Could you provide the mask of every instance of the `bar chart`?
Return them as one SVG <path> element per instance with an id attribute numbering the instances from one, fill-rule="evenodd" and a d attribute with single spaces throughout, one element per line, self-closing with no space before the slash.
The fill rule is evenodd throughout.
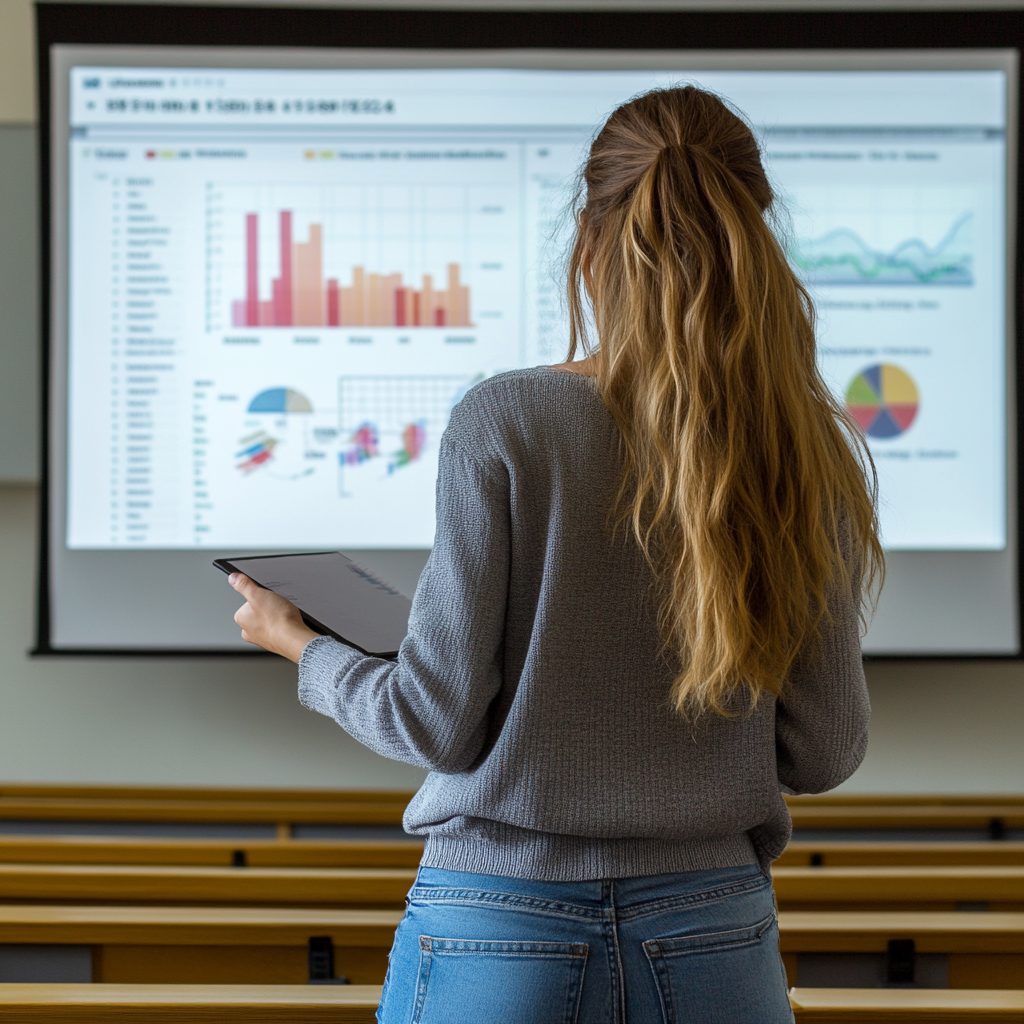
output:
<path id="1" fill-rule="evenodd" d="M 315 168 L 322 180 L 287 183 L 244 181 L 207 183 L 206 197 L 205 268 L 205 324 L 208 332 L 345 328 L 409 330 L 434 329 L 490 330 L 518 315 L 520 229 L 517 190 L 503 182 L 455 182 L 420 185 L 393 182 L 382 184 L 329 182 L 323 169 Z"/>
<path id="2" fill-rule="evenodd" d="M 338 277 L 324 277 L 324 225 L 310 222 L 305 241 L 293 241 L 293 210 L 278 211 L 277 275 L 270 282 L 270 296 L 263 298 L 260 291 L 261 259 L 259 213 L 245 213 L 245 294 L 231 303 L 231 323 L 232 327 L 359 326 L 429 327 L 470 326 L 470 289 L 461 282 L 461 266 L 456 262 L 447 263 L 445 287 L 436 287 L 432 273 L 422 274 L 419 288 L 406 284 L 401 272 L 379 273 L 354 264 L 348 272 L 348 283 L 341 283 Z"/>

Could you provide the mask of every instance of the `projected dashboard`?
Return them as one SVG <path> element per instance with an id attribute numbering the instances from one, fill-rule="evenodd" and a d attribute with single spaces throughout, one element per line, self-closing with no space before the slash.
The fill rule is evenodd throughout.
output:
<path id="1" fill-rule="evenodd" d="M 564 265 L 581 165 L 594 134 L 615 106 L 648 89 L 691 81 L 722 95 L 749 118 L 779 197 L 778 236 L 816 304 L 821 373 L 866 438 L 877 467 L 888 580 L 863 645 L 868 654 L 1013 655 L 1019 653 L 1014 294 L 1018 51 L 1011 49 L 850 51 L 293 49 L 163 45 L 178 29 L 150 27 L 151 8 L 126 5 L 109 32 L 155 45 L 65 43 L 67 28 L 94 39 L 78 8 L 42 6 L 40 36 L 51 57 L 44 73 L 49 281 L 47 458 L 40 651 L 235 652 L 246 649 L 231 619 L 238 599 L 210 564 L 212 558 L 265 551 L 341 549 L 412 595 L 432 543 L 438 443 L 454 406 L 474 383 L 502 371 L 565 359 Z M 380 38 L 409 39 L 415 17 L 389 11 Z M 271 44 L 280 13 L 261 9 L 246 15 Z M 294 10 L 286 18 L 312 25 L 321 15 Z M 229 34 L 236 15 L 211 11 Z M 350 27 L 364 17 L 330 13 Z M 476 16 L 450 14 L 453 28 Z"/>
<path id="2" fill-rule="evenodd" d="M 562 360 L 567 341 L 559 275 L 576 172 L 596 128 L 615 105 L 654 86 L 692 80 L 728 98 L 750 119 L 791 222 L 783 225 L 791 262 L 817 300 L 821 369 L 867 437 L 879 471 L 884 542 L 890 550 L 998 550 L 1007 546 L 1006 261 L 1007 80 L 1004 70 L 913 71 L 380 69 L 312 70 L 78 65 L 69 71 L 67 548 L 428 548 L 432 542 L 437 446 L 452 407 L 472 384 L 497 371 Z"/>

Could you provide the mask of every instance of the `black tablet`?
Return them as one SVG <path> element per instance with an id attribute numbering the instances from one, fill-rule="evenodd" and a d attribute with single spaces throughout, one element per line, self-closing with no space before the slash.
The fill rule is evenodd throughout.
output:
<path id="1" fill-rule="evenodd" d="M 369 655 L 394 658 L 407 632 L 411 601 L 371 570 L 336 551 L 239 557 L 214 560 L 213 564 L 226 573 L 239 572 L 296 604 L 310 628 L 333 637 Z"/>

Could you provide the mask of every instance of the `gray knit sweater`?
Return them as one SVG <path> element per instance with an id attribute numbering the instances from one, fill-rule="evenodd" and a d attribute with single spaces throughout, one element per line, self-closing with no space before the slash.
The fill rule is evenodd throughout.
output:
<path id="1" fill-rule="evenodd" d="M 310 641 L 299 664 L 299 695 L 303 705 L 333 718 L 351 735 L 378 753 L 431 770 L 405 813 L 405 830 L 426 837 L 424 866 L 542 880 L 586 880 L 767 863 L 784 849 L 792 827 L 780 786 L 799 792 L 825 792 L 850 776 L 864 757 L 869 709 L 860 651 L 856 593 L 841 594 L 819 656 L 802 659 L 784 700 L 762 699 L 751 714 L 727 719 L 711 713 L 687 722 L 666 705 L 674 669 L 660 653 L 650 573 L 633 542 L 609 537 L 606 522 L 620 472 L 616 429 L 591 379 L 546 367 L 498 375 L 474 387 L 454 410 L 441 443 L 435 544 L 414 597 L 409 632 L 396 662 L 368 657 L 328 637 Z"/>

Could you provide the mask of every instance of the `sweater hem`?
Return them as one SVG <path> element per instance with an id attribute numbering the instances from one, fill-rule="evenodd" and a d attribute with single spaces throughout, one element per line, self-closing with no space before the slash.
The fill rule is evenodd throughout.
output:
<path id="1" fill-rule="evenodd" d="M 759 865 L 759 860 L 752 841 L 746 833 L 723 837 L 684 841 L 661 839 L 603 839 L 536 833 L 537 838 L 491 841 L 428 835 L 421 863 L 423 867 L 543 881 L 568 882 L 647 876 L 690 871 Z"/>

